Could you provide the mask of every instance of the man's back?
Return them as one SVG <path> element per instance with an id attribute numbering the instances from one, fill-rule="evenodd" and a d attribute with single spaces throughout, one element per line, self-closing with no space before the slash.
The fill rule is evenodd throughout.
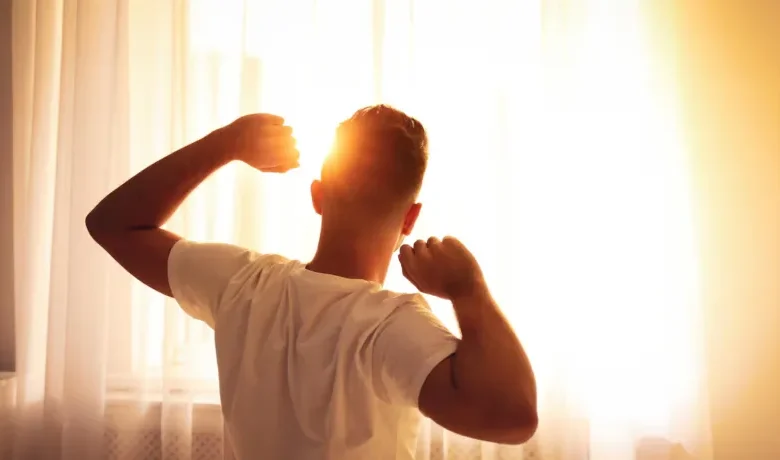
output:
<path id="1" fill-rule="evenodd" d="M 433 367 L 456 350 L 456 340 L 433 316 L 420 295 L 401 295 L 384 290 L 376 283 L 333 276 L 307 270 L 303 264 L 276 256 L 263 256 L 228 245 L 203 245 L 182 241 L 173 248 L 169 262 L 169 277 L 174 295 L 187 312 L 214 325 L 223 412 L 226 420 L 226 438 L 237 458 L 353 459 L 412 458 L 421 413 L 416 408 L 420 388 Z M 192 272 L 209 263 L 211 273 L 218 270 L 226 274 L 222 281 L 211 279 L 194 283 Z"/>

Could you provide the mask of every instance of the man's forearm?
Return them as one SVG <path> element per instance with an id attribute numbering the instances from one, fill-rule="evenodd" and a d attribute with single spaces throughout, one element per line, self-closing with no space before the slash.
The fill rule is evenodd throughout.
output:
<path id="1" fill-rule="evenodd" d="M 87 215 L 87 225 L 91 232 L 112 232 L 149 229 L 161 227 L 175 211 L 189 194 L 214 171 L 232 160 L 231 152 L 225 150 L 220 135 L 220 131 L 216 131 L 203 138 L 176 151 L 153 164 L 131 178 L 108 195 Z"/>
<path id="2" fill-rule="evenodd" d="M 457 350 L 453 371 L 454 383 L 458 390 L 491 402 L 497 412 L 510 408 L 516 413 L 527 414 L 534 418 L 536 413 L 536 387 L 534 374 L 527 356 L 513 330 L 488 291 L 484 289 L 475 295 L 452 301 L 461 328 L 462 338 Z"/>

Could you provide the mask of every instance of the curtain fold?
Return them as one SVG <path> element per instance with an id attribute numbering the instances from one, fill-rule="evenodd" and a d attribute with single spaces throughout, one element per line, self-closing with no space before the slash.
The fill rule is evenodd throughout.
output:
<path id="1" fill-rule="evenodd" d="M 524 343 L 538 373 L 541 426 L 535 438 L 525 446 L 501 446 L 464 439 L 427 421 L 420 432 L 418 459 L 515 459 L 676 460 L 684 449 L 696 459 L 710 459 L 697 279 L 685 153 L 677 116 L 673 71 L 648 38 L 653 27 L 637 1 L 499 0 L 482 1 L 244 0 L 15 0 L 13 4 L 14 150 L 14 246 L 18 388 L 16 400 L 15 458 L 150 458 L 196 460 L 231 455 L 222 451 L 213 334 L 206 326 L 189 319 L 170 301 L 132 280 L 90 240 L 83 223 L 86 213 L 111 189 L 158 158 L 241 115 L 259 111 L 279 113 L 294 127 L 302 155 L 302 168 L 283 176 L 262 175 L 238 163 L 226 166 L 197 189 L 167 226 L 191 239 L 224 241 L 303 260 L 313 255 L 319 222 L 311 209 L 308 184 L 317 175 L 336 123 L 359 107 L 380 102 L 392 104 L 422 120 L 430 134 L 431 159 L 422 195 L 424 210 L 413 238 L 449 234 L 459 236 L 476 254 L 499 301 Z M 386 287 L 411 291 L 394 260 Z M 434 311 L 457 333 L 450 306 L 431 298 Z"/>
<path id="2" fill-rule="evenodd" d="M 66 1 L 14 2 L 14 133 L 24 133 L 14 147 L 15 170 L 27 172 L 14 178 L 22 192 L 14 208 L 20 224 L 14 236 L 18 276 L 16 290 L 18 404 L 22 421 L 17 438 L 17 452 L 24 458 L 48 458 L 60 455 L 70 458 L 99 458 L 102 445 L 93 441 L 103 436 L 102 418 L 104 410 L 106 347 L 106 317 L 110 300 L 107 279 L 109 264 L 84 231 L 84 218 L 96 196 L 107 190 L 112 163 L 126 155 L 124 97 L 126 84 L 126 53 L 122 48 L 126 38 L 126 5 L 122 2 L 81 2 Z"/>

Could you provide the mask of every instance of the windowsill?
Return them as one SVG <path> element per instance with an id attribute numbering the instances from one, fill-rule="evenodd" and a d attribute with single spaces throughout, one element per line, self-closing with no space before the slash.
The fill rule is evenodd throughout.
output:
<path id="1" fill-rule="evenodd" d="M 199 393 L 189 389 L 177 388 L 169 388 L 164 391 L 146 387 L 139 387 L 134 389 L 124 388 L 114 388 L 107 391 L 105 403 L 105 420 L 108 426 L 120 431 L 127 427 L 141 427 L 145 431 L 157 432 L 172 426 L 190 426 L 193 433 L 221 434 L 223 429 L 222 413 L 218 392 Z M 183 425 L 179 424 L 185 420 L 190 420 Z"/>
<path id="2" fill-rule="evenodd" d="M 204 405 L 220 405 L 219 384 L 215 381 L 180 378 L 176 379 L 167 379 L 163 382 L 161 378 L 139 377 L 110 377 L 107 382 L 106 400 L 120 402 L 124 401 L 135 402 L 158 402 L 165 401 Z"/>
<path id="3" fill-rule="evenodd" d="M 183 391 L 176 390 L 163 393 L 164 392 L 158 391 L 130 392 L 113 390 L 109 390 L 106 394 L 106 398 L 107 404 L 118 405 L 142 405 L 147 404 L 151 405 L 164 403 L 198 406 L 211 406 L 220 407 L 219 395 L 198 395 Z"/>
<path id="4" fill-rule="evenodd" d="M 192 432 L 217 434 L 222 432 L 223 423 L 218 384 L 213 381 L 201 381 L 189 379 L 168 379 L 163 386 L 159 378 L 131 378 L 109 378 L 107 384 L 105 411 L 106 423 L 118 429 L 130 426 L 142 426 L 144 430 L 157 431 L 170 424 L 171 417 L 178 420 L 182 417 L 191 420 Z"/>

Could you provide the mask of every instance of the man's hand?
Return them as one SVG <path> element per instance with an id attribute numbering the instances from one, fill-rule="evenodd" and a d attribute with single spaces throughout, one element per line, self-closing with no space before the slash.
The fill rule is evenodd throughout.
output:
<path id="1" fill-rule="evenodd" d="M 278 116 L 267 114 L 251 114 L 239 118 L 230 124 L 218 130 L 220 138 L 226 142 L 232 157 L 245 163 L 262 172 L 285 172 L 298 166 L 299 156 L 295 140 L 292 135 L 292 128 L 284 124 L 284 119 Z"/>
<path id="2" fill-rule="evenodd" d="M 462 243 L 453 237 L 445 237 L 442 242 L 438 238 L 432 237 L 426 242 L 419 240 L 413 246 L 405 245 L 401 248 L 399 256 L 404 276 L 421 292 L 454 301 L 459 298 L 465 298 L 486 290 L 485 282 L 479 265 L 474 257 Z"/>

